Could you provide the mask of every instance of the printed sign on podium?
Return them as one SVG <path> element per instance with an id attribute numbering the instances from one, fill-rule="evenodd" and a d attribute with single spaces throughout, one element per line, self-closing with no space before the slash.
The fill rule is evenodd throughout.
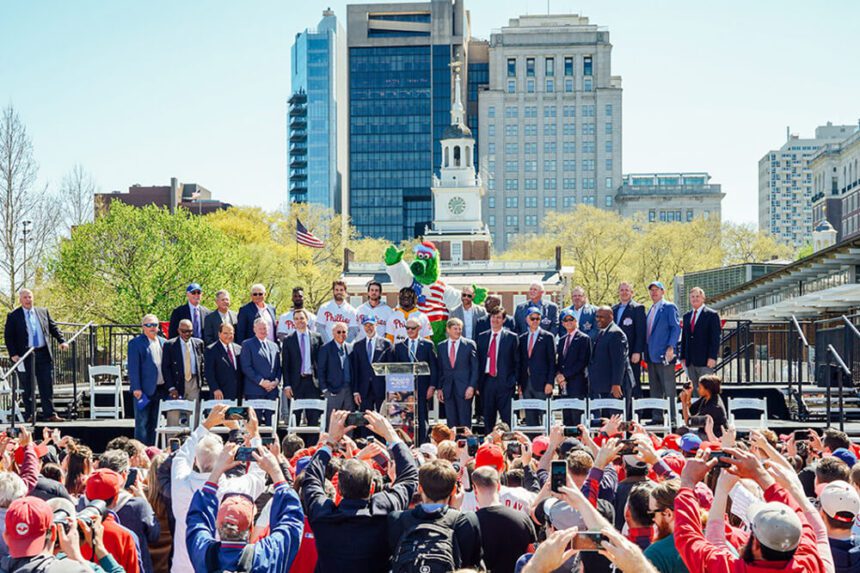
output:
<path id="1" fill-rule="evenodd" d="M 382 414 L 387 416 L 392 426 L 401 428 L 414 438 L 418 430 L 417 426 L 418 420 L 416 416 L 417 408 L 417 390 L 415 382 L 416 376 L 430 375 L 429 365 L 425 362 L 408 362 L 404 363 L 379 363 L 371 365 L 375 374 L 386 378 L 386 400 L 382 406 Z"/>

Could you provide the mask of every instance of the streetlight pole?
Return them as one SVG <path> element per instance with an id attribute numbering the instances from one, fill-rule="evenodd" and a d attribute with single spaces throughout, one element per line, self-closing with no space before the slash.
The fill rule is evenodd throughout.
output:
<path id="1" fill-rule="evenodd" d="M 28 236 L 32 231 L 32 220 L 26 220 L 22 222 L 22 232 L 23 254 L 23 279 L 21 283 L 22 286 L 26 286 L 27 282 L 27 244 L 29 240 Z"/>

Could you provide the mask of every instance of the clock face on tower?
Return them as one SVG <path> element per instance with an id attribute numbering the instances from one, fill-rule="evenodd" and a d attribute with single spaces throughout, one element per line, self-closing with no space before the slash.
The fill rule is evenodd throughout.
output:
<path id="1" fill-rule="evenodd" d="M 461 215 L 465 210 L 466 206 L 466 202 L 462 197 L 458 196 L 454 196 L 449 200 L 448 204 L 448 208 L 451 213 L 455 215 Z"/>

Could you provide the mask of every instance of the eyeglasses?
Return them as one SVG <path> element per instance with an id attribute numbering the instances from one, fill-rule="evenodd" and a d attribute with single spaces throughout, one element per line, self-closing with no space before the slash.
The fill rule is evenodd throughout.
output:
<path id="1" fill-rule="evenodd" d="M 654 516 L 661 513 L 667 509 L 669 508 L 667 508 L 652 510 L 650 508 L 647 512 L 647 514 L 653 517 Z"/>
<path id="2" fill-rule="evenodd" d="M 194 290 L 189 293 L 195 295 L 199 295 L 203 292 L 200 290 Z"/>
<path id="3" fill-rule="evenodd" d="M 527 319 L 530 321 L 538 321 L 542 318 L 538 316 L 531 316 Z"/>
<path id="4" fill-rule="evenodd" d="M 255 297 L 258 296 L 264 296 L 265 293 L 253 293 L 250 295 Z"/>
<path id="5" fill-rule="evenodd" d="M 463 298 L 466 298 L 473 299 L 475 295 L 464 293 L 460 296 Z"/>
<path id="6" fill-rule="evenodd" d="M 193 330 L 187 329 L 180 329 L 177 331 L 181 334 L 189 334 L 193 333 Z"/>
<path id="7" fill-rule="evenodd" d="M 405 328 L 410 331 L 412 330 L 416 330 L 420 327 L 416 326 L 406 326 Z"/>
<path id="8" fill-rule="evenodd" d="M 141 326 L 148 328 L 153 328 L 158 327 L 158 323 L 145 323 Z"/>
<path id="9" fill-rule="evenodd" d="M 566 317 L 568 318 L 564 318 L 562 322 L 574 322 L 575 319 L 571 317 Z"/>

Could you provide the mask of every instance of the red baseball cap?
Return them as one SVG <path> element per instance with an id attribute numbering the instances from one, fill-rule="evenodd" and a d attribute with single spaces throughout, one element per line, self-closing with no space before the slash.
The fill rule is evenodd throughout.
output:
<path id="1" fill-rule="evenodd" d="M 248 531 L 253 523 L 255 509 L 254 502 L 249 498 L 243 495 L 234 494 L 223 498 L 216 519 L 216 524 L 219 528 L 225 523 L 231 524 L 237 527 L 240 532 Z"/>
<path id="2" fill-rule="evenodd" d="M 478 449 L 475 460 L 475 468 L 486 466 L 490 466 L 496 468 L 500 473 L 504 471 L 505 463 L 504 454 L 499 446 L 492 444 L 484 444 Z"/>
<path id="3" fill-rule="evenodd" d="M 680 452 L 681 450 L 679 441 L 681 436 L 677 434 L 667 434 L 664 438 L 661 445 L 661 449 L 668 449 Z"/>
<path id="4" fill-rule="evenodd" d="M 25 454 L 25 447 L 18 447 L 15 451 L 14 455 L 15 463 L 19 466 L 24 462 Z M 49 452 L 48 447 L 39 443 L 38 445 L 34 445 L 36 456 L 39 460 Z"/>
<path id="5" fill-rule="evenodd" d="M 53 513 L 49 505 L 42 499 L 28 496 L 14 500 L 7 509 L 5 519 L 5 539 L 9 548 L 9 554 L 14 558 L 31 557 L 41 552 L 45 546 L 45 537 L 52 524 L 53 518 Z"/>
<path id="6" fill-rule="evenodd" d="M 538 436 L 533 440 L 532 445 L 532 451 L 533 455 L 539 458 L 545 453 L 548 448 L 549 444 L 549 438 L 545 436 Z"/>
<path id="7" fill-rule="evenodd" d="M 112 470 L 105 468 L 101 468 L 92 473 L 87 480 L 85 493 L 88 500 L 98 500 L 107 501 L 116 497 L 122 489 L 123 483 L 122 475 Z"/>

